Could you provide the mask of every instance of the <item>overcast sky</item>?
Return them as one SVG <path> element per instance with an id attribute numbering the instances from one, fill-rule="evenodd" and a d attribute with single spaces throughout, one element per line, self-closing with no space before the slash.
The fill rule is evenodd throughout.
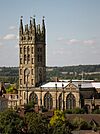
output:
<path id="1" fill-rule="evenodd" d="M 18 66 L 19 64 L 18 49 L 18 36 L 19 24 L 20 16 L 24 16 L 23 17 L 24 24 L 28 23 L 29 25 L 30 16 L 36 16 L 36 20 L 37 24 L 42 22 L 42 16 L 45 16 L 46 29 L 47 37 L 46 41 L 47 47 L 47 57 L 46 55 L 47 66 L 65 66 L 69 65 L 90 64 L 100 64 L 100 0 L 7 0 L 0 0 L 0 66 Z"/>

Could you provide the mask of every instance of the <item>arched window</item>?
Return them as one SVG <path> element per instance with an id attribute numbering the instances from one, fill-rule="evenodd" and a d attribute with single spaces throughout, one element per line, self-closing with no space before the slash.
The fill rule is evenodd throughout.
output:
<path id="1" fill-rule="evenodd" d="M 50 110 L 51 108 L 52 110 L 53 102 L 52 97 L 50 93 L 48 92 L 47 92 L 44 97 L 44 107 Z"/>
<path id="2" fill-rule="evenodd" d="M 34 50 L 32 46 L 31 51 L 33 55 L 33 53 Z"/>
<path id="3" fill-rule="evenodd" d="M 28 63 L 30 60 L 30 55 L 28 53 Z"/>
<path id="4" fill-rule="evenodd" d="M 30 51 L 29 45 L 27 48 L 27 53 L 31 52 Z"/>
<path id="5" fill-rule="evenodd" d="M 76 107 L 76 101 L 75 96 L 71 93 L 69 93 L 66 98 L 66 109 L 72 109 Z"/>
<path id="6" fill-rule="evenodd" d="M 26 47 L 24 45 L 24 55 L 26 52 Z"/>
<path id="7" fill-rule="evenodd" d="M 24 64 L 25 64 L 27 59 L 25 54 L 24 56 Z"/>
<path id="8" fill-rule="evenodd" d="M 29 97 L 29 101 L 32 101 L 36 104 L 38 104 L 38 97 L 36 93 L 32 92 Z"/>
<path id="9" fill-rule="evenodd" d="M 62 92 L 59 96 L 59 110 L 63 109 L 62 108 L 62 100 L 63 102 L 62 96 Z"/>

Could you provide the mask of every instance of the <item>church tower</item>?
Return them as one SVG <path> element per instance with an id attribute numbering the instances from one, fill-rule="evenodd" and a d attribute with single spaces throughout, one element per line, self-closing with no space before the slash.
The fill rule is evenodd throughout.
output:
<path id="1" fill-rule="evenodd" d="M 44 18 L 43 16 L 42 22 L 42 26 L 40 28 L 40 24 L 36 25 L 35 18 L 30 18 L 30 25 L 26 24 L 24 28 L 23 23 L 22 16 L 20 20 L 19 37 L 19 86 L 20 96 L 23 96 L 23 92 L 26 90 L 27 86 L 30 91 L 31 91 L 35 88 L 40 86 L 41 84 L 45 82 L 46 78 L 46 57 L 45 52 L 46 44 L 46 40 L 45 38 L 46 34 Z M 21 102 L 20 103 L 21 105 Z"/>

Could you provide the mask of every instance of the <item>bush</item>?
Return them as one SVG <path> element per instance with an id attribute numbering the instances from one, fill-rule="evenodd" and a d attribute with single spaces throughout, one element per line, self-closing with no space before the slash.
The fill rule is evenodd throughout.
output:
<path id="1" fill-rule="evenodd" d="M 65 113 L 70 114 L 84 114 L 85 112 L 85 110 L 80 108 L 76 108 L 74 109 L 69 109 L 65 111 Z"/>
<path id="2" fill-rule="evenodd" d="M 74 109 L 73 110 L 73 114 L 84 114 L 85 112 L 85 110 L 80 108 L 76 108 Z"/>
<path id="3" fill-rule="evenodd" d="M 93 110 L 92 113 L 93 114 L 100 114 L 100 109 L 95 109 L 97 110 Z"/>

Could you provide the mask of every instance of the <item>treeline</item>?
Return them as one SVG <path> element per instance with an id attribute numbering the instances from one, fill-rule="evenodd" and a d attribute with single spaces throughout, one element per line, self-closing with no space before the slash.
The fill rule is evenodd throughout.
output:
<path id="1" fill-rule="evenodd" d="M 52 77 L 57 77 L 61 79 L 86 79 L 86 80 L 90 79 L 98 81 L 100 80 L 100 65 L 79 65 L 77 66 L 71 66 L 55 67 L 47 67 L 47 72 L 46 70 L 47 74 L 47 79 L 48 81 L 52 79 Z"/>
<path id="2" fill-rule="evenodd" d="M 18 67 L 0 67 L 0 82 L 3 82 L 7 83 L 5 82 L 10 83 L 18 83 L 18 76 L 19 70 L 18 72 Z"/>
<path id="3" fill-rule="evenodd" d="M 86 79 L 86 80 L 90 79 L 90 80 L 92 79 L 98 81 L 100 81 L 100 65 L 79 65 L 77 66 L 71 66 L 55 67 L 47 67 L 46 70 L 46 79 L 47 81 L 51 81 L 53 77 L 57 77 L 61 79 Z M 18 78 L 19 72 L 18 67 L 0 67 L 0 81 L 5 82 L 14 83 L 18 83 Z"/>

